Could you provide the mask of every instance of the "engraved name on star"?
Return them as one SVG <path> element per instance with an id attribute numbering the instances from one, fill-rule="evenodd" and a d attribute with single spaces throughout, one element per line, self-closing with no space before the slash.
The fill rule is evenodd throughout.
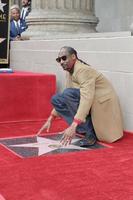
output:
<path id="1" fill-rule="evenodd" d="M 1 2 L 1 0 L 0 1 L 0 9 L 4 14 L 4 9 L 3 8 L 6 4 Z"/>

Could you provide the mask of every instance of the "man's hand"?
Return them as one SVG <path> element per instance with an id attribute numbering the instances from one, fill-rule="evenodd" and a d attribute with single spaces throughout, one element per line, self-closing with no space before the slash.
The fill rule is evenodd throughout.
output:
<path id="1" fill-rule="evenodd" d="M 53 118 L 54 117 L 50 116 L 45 123 L 37 133 L 36 135 L 39 136 L 40 135 L 42 131 L 46 129 L 46 132 L 49 132 L 50 128 L 52 124 Z"/>
<path id="2" fill-rule="evenodd" d="M 65 130 L 62 138 L 60 142 L 61 142 L 62 145 L 66 145 L 65 146 L 70 144 L 75 135 L 76 131 L 77 123 L 74 122 L 70 125 L 72 126 L 70 126 Z"/>
<path id="3" fill-rule="evenodd" d="M 20 41 L 21 39 L 21 35 L 20 37 L 19 35 L 15 37 L 14 40 L 15 41 Z"/>

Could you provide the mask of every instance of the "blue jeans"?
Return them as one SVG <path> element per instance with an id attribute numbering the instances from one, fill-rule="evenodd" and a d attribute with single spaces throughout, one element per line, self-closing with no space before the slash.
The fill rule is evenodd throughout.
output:
<path id="1" fill-rule="evenodd" d="M 75 88 L 66 88 L 61 94 L 59 93 L 53 96 L 51 100 L 51 102 L 55 109 L 59 114 L 60 116 L 64 118 L 66 122 L 67 122 L 70 126 L 73 121 L 75 115 L 79 106 L 80 98 L 80 90 Z M 78 125 L 76 130 L 78 133 L 82 133 L 86 135 L 85 136 L 90 138 L 92 135 L 92 137 L 96 137 L 90 114 L 88 114 L 88 116 L 86 118 L 86 122 L 82 123 L 79 125 Z"/>

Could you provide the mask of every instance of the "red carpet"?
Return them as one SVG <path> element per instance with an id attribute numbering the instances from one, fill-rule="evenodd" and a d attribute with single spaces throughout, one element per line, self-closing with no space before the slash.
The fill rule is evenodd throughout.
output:
<path id="1" fill-rule="evenodd" d="M 10 163 L 0 166 L 0 192 L 5 199 L 10 200 L 37 200 L 71 200 L 79 200 L 83 199 L 94 200 L 129 200 L 133 199 L 133 192 L 132 188 L 133 182 L 133 175 L 132 171 L 133 163 L 133 149 L 131 145 L 133 145 L 133 135 L 126 134 L 125 138 L 117 143 L 115 143 L 114 148 L 108 148 L 104 149 L 96 150 L 89 152 L 86 151 L 77 153 L 61 154 L 27 159 L 17 160 L 17 162 L 12 159 Z"/>
<path id="2" fill-rule="evenodd" d="M 24 72 L 13 72 L 15 73 L 7 74 L 0 74 L 0 95 L 1 93 L 0 100 L 0 122 L 10 121 L 23 121 L 30 120 L 45 119 L 49 114 L 52 108 L 50 102 L 51 96 L 55 93 L 56 89 L 56 80 L 55 75 L 49 74 L 32 73 Z"/>
<path id="3" fill-rule="evenodd" d="M 52 155 L 48 155 L 32 158 L 21 159 L 0 144 L 0 200 L 83 200 L 133 200 L 133 175 L 132 171 L 133 165 L 133 135 L 126 133 L 123 138 L 115 143 L 111 144 L 112 148 L 95 149 L 95 150 Z M 47 75 L 24 73 L 8 75 L 0 75 L 0 82 L 1 86 L 0 90 L 1 94 L 0 103 L 1 108 L 0 119 L 0 138 L 15 137 L 30 135 L 34 135 L 42 125 L 48 114 L 51 109 L 51 105 L 48 103 L 52 95 L 55 91 L 55 77 Z M 51 132 L 55 132 L 62 131 L 67 125 L 62 120 L 58 119 L 54 122 Z M 11 121 L 8 124 L 7 121 Z"/>
<path id="4" fill-rule="evenodd" d="M 8 138 L 30 135 L 35 135 L 37 132 L 42 126 L 46 120 L 39 120 L 37 121 L 29 121 L 23 122 L 25 121 L 19 122 L 2 123 L 0 123 L 0 138 Z M 60 132 L 64 130 L 67 126 L 67 125 L 64 120 L 62 120 L 58 118 L 54 121 L 50 130 L 49 133 L 58 132 Z M 44 131 L 41 133 L 43 134 L 46 132 Z"/>
<path id="5" fill-rule="evenodd" d="M 5 167 L 6 165 L 10 165 L 12 163 L 16 162 L 16 161 L 21 159 L 17 156 L 14 155 L 16 154 L 14 154 L 10 151 L 9 151 L 2 145 L 0 145 L 0 165 L 1 167 Z"/>

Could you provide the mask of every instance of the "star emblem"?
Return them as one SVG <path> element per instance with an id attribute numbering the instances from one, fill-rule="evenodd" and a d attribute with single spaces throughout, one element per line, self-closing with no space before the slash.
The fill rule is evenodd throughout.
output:
<path id="1" fill-rule="evenodd" d="M 23 148 L 21 147 L 28 148 L 36 148 L 34 147 L 38 148 L 38 156 L 48 153 L 55 150 L 82 150 L 88 149 L 89 148 L 84 148 L 79 146 L 75 146 L 77 145 L 73 144 L 81 140 L 81 138 L 77 138 L 73 139 L 71 144 L 66 146 L 64 146 L 60 144 L 60 140 L 55 140 L 46 138 L 38 137 L 37 138 L 37 142 L 33 143 L 17 144 L 13 145 L 9 145 L 10 147 L 14 147 Z"/>
<path id="2" fill-rule="evenodd" d="M 1 2 L 1 0 L 0 1 L 0 9 L 3 13 L 4 11 L 3 7 L 7 4 Z"/>
<path id="3" fill-rule="evenodd" d="M 74 139 L 73 137 L 71 144 L 66 146 L 62 145 L 60 142 L 63 135 L 62 133 L 58 133 L 56 134 L 52 134 L 40 136 L 32 136 L 20 137 L 5 139 L 0 139 L 0 144 L 4 145 L 3 146 L 14 154 L 22 158 L 30 157 L 34 157 L 44 155 L 50 155 L 62 153 L 75 152 L 90 150 L 102 148 L 107 148 L 104 145 L 97 142 L 94 146 L 90 147 L 80 147 L 80 142 L 83 138 L 84 137 L 80 135 L 76 135 Z"/>
<path id="4" fill-rule="evenodd" d="M 0 45 L 5 39 L 7 38 L 0 38 Z"/>

